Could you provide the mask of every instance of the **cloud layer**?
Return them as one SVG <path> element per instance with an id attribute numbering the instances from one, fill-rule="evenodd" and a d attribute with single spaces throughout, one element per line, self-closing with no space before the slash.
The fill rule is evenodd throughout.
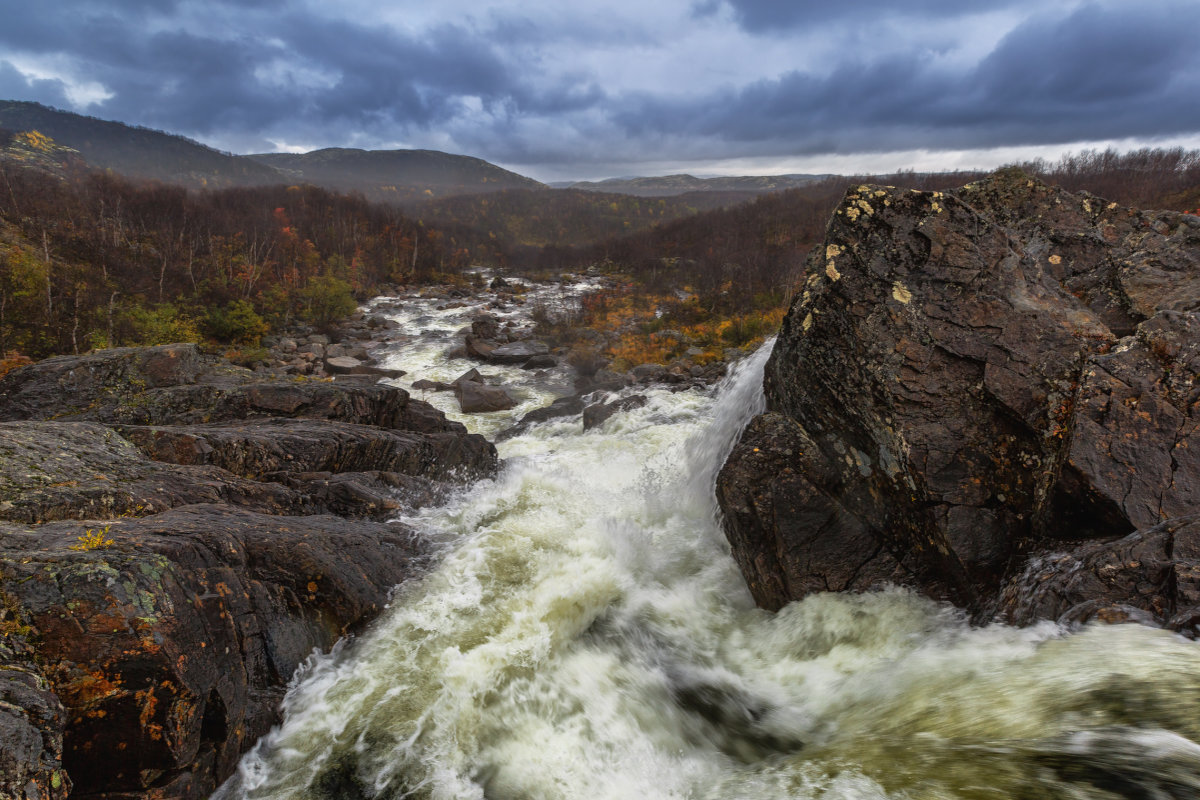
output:
<path id="1" fill-rule="evenodd" d="M 60 0 L 51 14 L 36 4 L 10 9 L 0 30 L 0 97 L 36 100 L 62 108 L 178 132 L 237 152 L 326 146 L 425 147 L 469 153 L 536 174 L 600 175 L 643 171 L 652 164 L 927 150 L 1056 145 L 1112 139 L 1151 140 L 1200 135 L 1200 50 L 1193 42 L 1200 25 L 1200 0 L 1062 2 L 1054 5 L 1022 0 L 984 4 L 951 0 L 776 3 L 769 0 L 665 0 L 659 4 L 614 0 L 603 4 L 502 0 L 483 9 L 468 0 L 444 0 L 440 4 L 345 2 L 337 6 L 316 0 Z"/>

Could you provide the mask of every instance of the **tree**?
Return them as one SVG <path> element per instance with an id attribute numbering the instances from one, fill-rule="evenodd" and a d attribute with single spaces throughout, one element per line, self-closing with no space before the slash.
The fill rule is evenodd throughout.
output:
<path id="1" fill-rule="evenodd" d="M 253 305 L 248 300 L 236 299 L 222 307 L 210 310 L 205 321 L 205 327 L 209 335 L 221 342 L 238 345 L 259 346 L 262 337 L 270 330 L 268 324 L 256 311 Z"/>
<path id="2" fill-rule="evenodd" d="M 300 292 L 302 307 L 300 315 L 303 320 L 319 328 L 325 329 L 355 311 L 357 304 L 352 294 L 350 284 L 332 275 L 325 274 L 311 278 Z"/>

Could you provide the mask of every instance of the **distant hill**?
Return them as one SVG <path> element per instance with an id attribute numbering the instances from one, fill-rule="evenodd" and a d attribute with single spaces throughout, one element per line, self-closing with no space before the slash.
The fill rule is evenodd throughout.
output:
<path id="1" fill-rule="evenodd" d="M 803 187 L 830 177 L 830 175 L 791 174 L 771 176 L 750 176 L 699 178 L 686 174 L 656 177 L 615 178 L 596 182 L 577 182 L 565 184 L 555 184 L 560 188 L 569 188 L 588 191 L 623 194 L 646 197 L 679 195 L 687 193 L 712 192 L 746 192 L 758 194 Z"/>
<path id="2" fill-rule="evenodd" d="M 498 241 L 513 245 L 567 247 L 584 245 L 638 231 L 715 208 L 722 208 L 750 201 L 761 194 L 748 192 L 705 192 L 666 197 L 631 196 L 566 189 L 552 190 L 514 189 L 495 194 L 448 197 L 419 205 L 411 204 L 404 207 L 411 214 L 439 226 L 460 225 L 486 233 Z"/>
<path id="3" fill-rule="evenodd" d="M 210 186 L 215 187 L 261 185 L 284 182 L 279 173 L 269 167 L 248 159 L 219 151 L 181 136 L 53 109 L 36 103 L 17 101 L 0 101 L 0 127 L 15 131 L 37 131 L 51 138 L 59 145 L 75 149 L 92 168 L 108 170 L 134 178 L 147 178 L 194 187 Z"/>
<path id="4" fill-rule="evenodd" d="M 107 170 L 133 178 L 152 179 L 194 188 L 214 188 L 307 183 L 335 191 L 356 191 L 373 200 L 394 203 L 508 189 L 545 188 L 543 184 L 476 158 L 426 150 L 397 150 L 375 151 L 333 148 L 302 154 L 262 154 L 243 156 L 222 152 L 181 136 L 58 110 L 32 102 L 0 100 L 0 128 L 15 132 L 36 131 L 51 138 L 56 145 L 72 149 L 92 168 Z"/>
<path id="5" fill-rule="evenodd" d="M 547 187 L 536 181 L 499 167 L 481 159 L 429 150 L 369 150 L 338 148 L 329 148 L 302 154 L 279 153 L 250 155 L 246 157 L 262 165 L 271 167 L 286 175 L 290 182 L 306 182 L 336 190 L 361 192 L 371 200 L 398 202 L 466 194 L 486 193 L 510 189 L 541 189 Z"/>

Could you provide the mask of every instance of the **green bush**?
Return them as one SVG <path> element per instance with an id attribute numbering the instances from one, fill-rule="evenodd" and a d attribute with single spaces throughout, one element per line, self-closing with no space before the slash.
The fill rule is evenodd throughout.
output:
<path id="1" fill-rule="evenodd" d="M 211 309 L 207 315 L 205 326 L 209 335 L 222 342 L 238 345 L 257 346 L 269 329 L 267 322 L 257 313 L 253 305 L 247 300 L 239 299 L 230 302 L 223 307 Z"/>
<path id="2" fill-rule="evenodd" d="M 327 328 L 355 311 L 357 304 L 352 294 L 350 284 L 331 275 L 322 275 L 310 279 L 307 284 L 299 293 L 302 305 L 300 316 L 303 320 L 319 328 Z"/>
<path id="3" fill-rule="evenodd" d="M 123 321 L 124 343 L 136 345 L 148 346 L 178 342 L 197 342 L 201 337 L 195 320 L 175 305 L 171 303 L 164 303 L 151 308 L 136 306 L 125 312 Z"/>

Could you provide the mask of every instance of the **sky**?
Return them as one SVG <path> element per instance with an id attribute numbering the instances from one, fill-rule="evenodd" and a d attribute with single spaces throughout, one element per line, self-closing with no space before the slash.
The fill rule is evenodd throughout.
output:
<path id="1" fill-rule="evenodd" d="M 629 175 L 847 173 L 984 168 L 1091 147 L 1200 146 L 1200 0 L 606 0 L 504 0 L 486 3 L 457 0 L 190 0 L 0 0 L 0 98 L 38 101 L 58 108 L 179 133 L 231 153 L 305 151 L 324 147 L 425 148 L 476 156 L 540 180 L 595 179 Z"/>

